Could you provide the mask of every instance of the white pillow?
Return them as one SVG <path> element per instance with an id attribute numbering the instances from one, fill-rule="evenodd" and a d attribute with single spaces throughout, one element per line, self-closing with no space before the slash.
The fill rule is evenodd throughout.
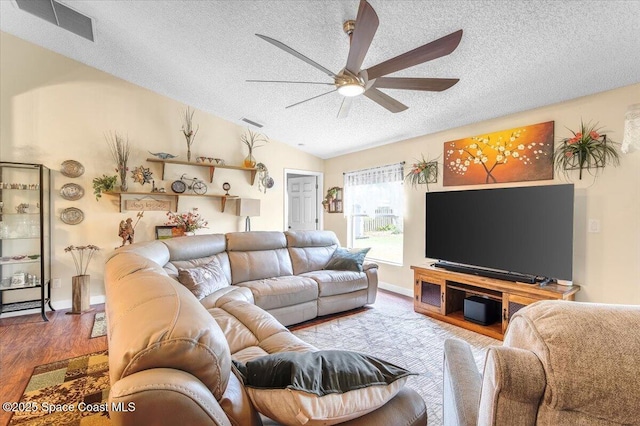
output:
<path id="1" fill-rule="evenodd" d="M 402 389 L 409 375 L 415 374 L 402 368 L 370 356 L 354 352 L 333 350 L 335 351 L 299 352 L 284 352 L 257 358 L 244 364 L 233 361 L 243 377 L 246 390 L 256 410 L 268 417 L 284 425 L 334 425 L 362 416 L 382 406 L 392 398 Z"/>
<path id="2" fill-rule="evenodd" d="M 225 275 L 221 265 L 216 256 L 208 263 L 197 267 L 186 269 L 178 268 L 178 281 L 186 287 L 200 300 L 217 290 L 230 285 Z"/>

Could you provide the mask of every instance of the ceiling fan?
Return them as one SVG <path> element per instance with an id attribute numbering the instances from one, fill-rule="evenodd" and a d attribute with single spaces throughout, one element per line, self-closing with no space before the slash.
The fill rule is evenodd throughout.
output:
<path id="1" fill-rule="evenodd" d="M 460 43 L 463 31 L 459 30 L 446 36 L 363 70 L 361 66 L 379 25 L 379 19 L 373 7 L 365 0 L 361 0 L 356 19 L 347 21 L 343 24 L 343 28 L 350 38 L 350 48 L 345 68 L 337 74 L 279 41 L 261 34 L 255 35 L 305 62 L 333 78 L 333 83 L 300 81 L 248 80 L 246 82 L 312 84 L 335 86 L 332 90 L 285 107 L 290 108 L 337 91 L 344 96 L 337 118 L 343 118 L 348 115 L 352 98 L 362 94 L 393 113 L 405 111 L 408 107 L 378 89 L 394 89 L 428 91 L 443 91 L 455 85 L 460 79 L 384 77 L 387 75 L 452 53 Z"/>

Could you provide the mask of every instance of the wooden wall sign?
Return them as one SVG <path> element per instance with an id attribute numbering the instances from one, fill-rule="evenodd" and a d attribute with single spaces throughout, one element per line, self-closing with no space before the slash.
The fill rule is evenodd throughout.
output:
<path id="1" fill-rule="evenodd" d="M 124 202 L 125 210 L 152 211 L 168 211 L 172 209 L 172 204 L 171 200 L 163 200 L 149 199 L 135 200 L 125 200 Z"/>

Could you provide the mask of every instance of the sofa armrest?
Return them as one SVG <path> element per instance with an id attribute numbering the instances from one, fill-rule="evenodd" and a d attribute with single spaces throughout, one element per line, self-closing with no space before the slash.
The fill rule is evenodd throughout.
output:
<path id="1" fill-rule="evenodd" d="M 546 382 L 544 369 L 538 357 L 532 352 L 528 350 L 506 347 L 490 347 L 487 352 L 483 376 L 483 381 L 478 414 L 479 420 L 479 425 L 498 425 L 502 424 L 529 425 L 535 425 L 540 401 L 546 388 Z"/>
<path id="2" fill-rule="evenodd" d="M 114 425 L 140 425 L 144 424 L 163 425 L 190 424 L 218 426 L 231 426 L 229 419 L 216 400 L 206 386 L 194 376 L 181 370 L 166 368 L 156 368 L 138 372 L 125 377 L 113 384 L 110 390 L 109 399 L 109 416 Z"/>
<path id="3" fill-rule="evenodd" d="M 444 366 L 443 413 L 443 421 L 445 426 L 475 426 L 477 422 L 482 380 L 469 345 L 463 341 L 455 339 L 447 339 L 444 344 Z"/>
<path id="4" fill-rule="evenodd" d="M 363 271 L 366 271 L 375 268 L 377 269 L 378 268 L 378 264 L 372 261 L 366 261 L 366 259 L 363 263 Z"/>

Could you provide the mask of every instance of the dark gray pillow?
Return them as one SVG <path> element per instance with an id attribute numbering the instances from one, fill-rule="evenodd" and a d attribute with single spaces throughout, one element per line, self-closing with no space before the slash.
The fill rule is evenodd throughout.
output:
<path id="1" fill-rule="evenodd" d="M 366 255 L 371 248 L 353 249 L 337 248 L 336 250 L 327 264 L 324 268 L 326 270 L 341 270 L 361 272 L 363 271 L 363 263 Z"/>
<path id="2" fill-rule="evenodd" d="M 386 386 L 401 378 L 414 374 L 403 368 L 371 356 L 355 352 L 336 350 L 325 350 L 313 352 L 282 352 L 260 357 L 243 364 L 237 361 L 233 361 L 238 370 L 242 374 L 245 386 L 260 389 L 291 389 L 322 396 L 335 393 L 343 393 L 371 386 Z"/>
<path id="3" fill-rule="evenodd" d="M 233 360 L 244 379 L 245 389 L 257 411 L 281 424 L 292 425 L 304 424 L 329 426 L 345 422 L 368 413 L 385 404 L 400 391 L 411 373 L 402 368 L 370 356 L 354 352 L 340 351 L 319 351 L 317 352 L 283 352 L 260 357 L 243 364 Z"/>

